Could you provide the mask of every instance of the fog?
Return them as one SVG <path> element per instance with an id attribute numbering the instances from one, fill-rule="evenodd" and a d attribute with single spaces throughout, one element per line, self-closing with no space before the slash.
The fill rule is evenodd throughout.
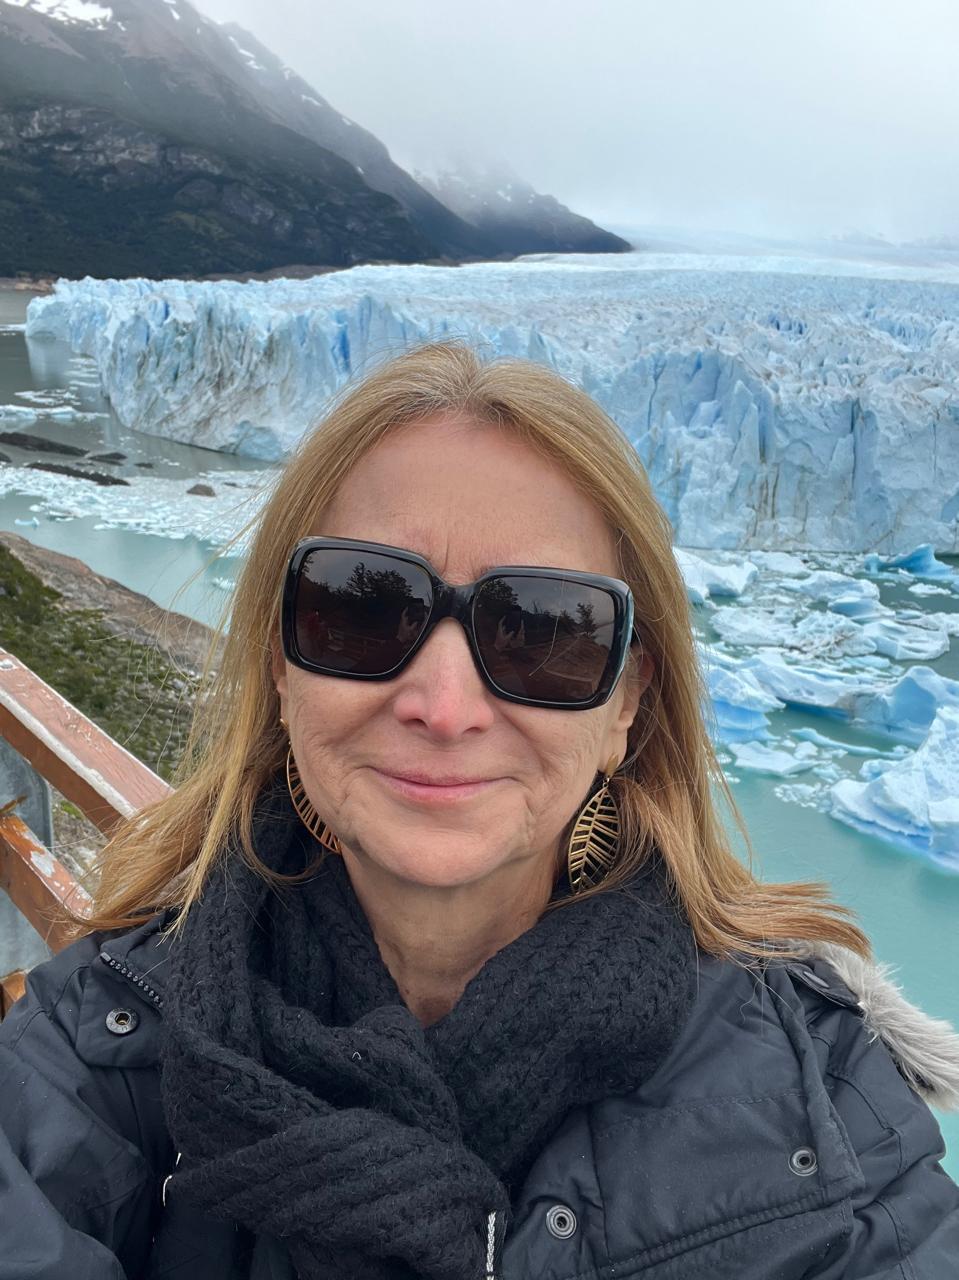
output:
<path id="1" fill-rule="evenodd" d="M 953 66 L 959 41 L 959 6 L 948 0 L 732 0 L 720 6 L 709 0 L 579 0 L 482 0 L 343 0 L 338 6 L 309 0 L 198 0 L 206 14 L 246 26 L 342 112 L 375 133 L 404 167 L 435 168 L 451 152 L 502 158 L 537 188 L 608 225 L 662 224 L 787 236 L 864 232 L 901 240 L 959 234 L 959 79 Z"/>

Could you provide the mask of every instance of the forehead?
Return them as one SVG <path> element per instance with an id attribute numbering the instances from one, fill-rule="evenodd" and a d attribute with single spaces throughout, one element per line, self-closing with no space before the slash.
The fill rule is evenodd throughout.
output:
<path id="1" fill-rule="evenodd" d="M 502 428 L 446 414 L 396 430 L 359 461 L 317 523 L 314 532 L 330 536 L 357 538 L 400 546 L 423 554 L 441 575 L 451 580 L 471 580 L 492 566 L 504 564 L 542 565 L 617 575 L 614 541 L 601 511 L 558 466 Z"/>

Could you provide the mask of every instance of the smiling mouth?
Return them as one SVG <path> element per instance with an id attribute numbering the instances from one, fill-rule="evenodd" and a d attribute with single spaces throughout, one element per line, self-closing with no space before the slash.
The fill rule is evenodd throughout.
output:
<path id="1" fill-rule="evenodd" d="M 489 779 L 467 780 L 453 778 L 431 779 L 425 775 L 403 776 L 376 769 L 376 773 L 392 791 L 406 798 L 423 803 L 445 803 L 468 799 L 484 793 L 501 779 Z"/>

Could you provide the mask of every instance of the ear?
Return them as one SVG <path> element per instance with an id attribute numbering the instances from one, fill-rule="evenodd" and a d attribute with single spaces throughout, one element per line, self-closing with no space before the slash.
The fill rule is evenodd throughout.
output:
<path id="1" fill-rule="evenodd" d="M 654 671 L 654 664 L 651 655 L 645 652 L 638 663 L 631 661 L 627 663 L 623 678 L 624 692 L 622 707 L 614 726 L 616 730 L 625 733 L 632 724 L 638 711 L 640 699 L 651 681 Z"/>
<path id="2" fill-rule="evenodd" d="M 287 665 L 278 633 L 274 633 L 270 643 L 271 669 L 272 678 L 280 700 L 282 718 L 288 720 L 286 713 L 286 702 L 288 694 L 288 684 Z"/>

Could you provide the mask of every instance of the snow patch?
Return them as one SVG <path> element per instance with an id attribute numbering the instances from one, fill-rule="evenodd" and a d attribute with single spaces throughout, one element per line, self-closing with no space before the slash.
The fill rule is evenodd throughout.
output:
<path id="1" fill-rule="evenodd" d="M 101 28 L 105 27 L 113 15 L 112 9 L 95 3 L 91 0 L 0 0 L 0 3 L 5 3 L 14 7 L 27 8 L 59 22 L 67 24 L 86 24 Z"/>

